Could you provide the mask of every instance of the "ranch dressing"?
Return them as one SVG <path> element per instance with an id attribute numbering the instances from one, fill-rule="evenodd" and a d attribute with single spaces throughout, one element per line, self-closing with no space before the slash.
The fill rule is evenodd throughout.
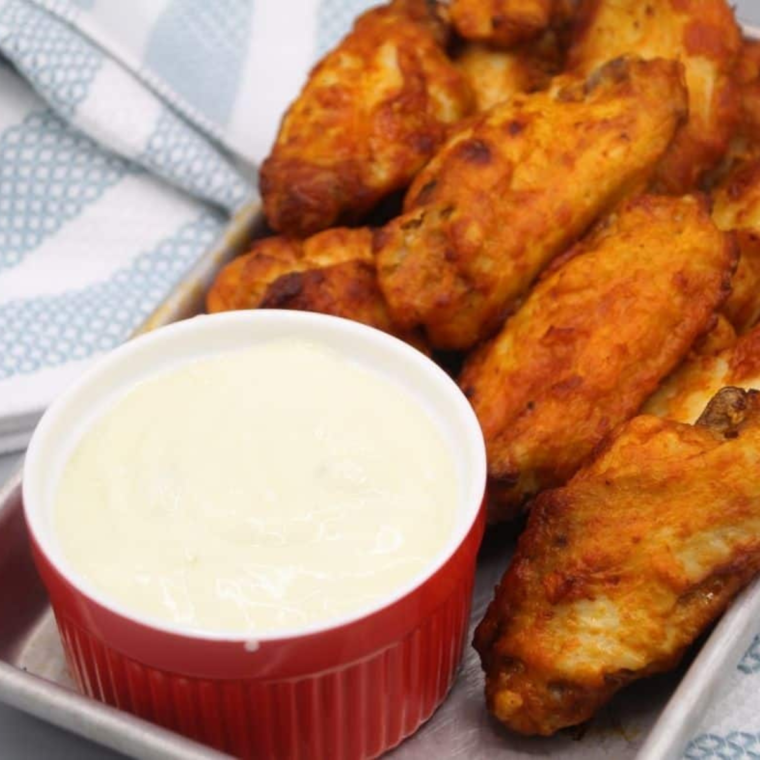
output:
<path id="1" fill-rule="evenodd" d="M 432 419 L 407 391 L 325 346 L 290 337 L 184 364 L 145 380 L 121 397 L 86 430 L 64 467 L 56 492 L 54 517 L 57 537 L 69 565 L 113 602 L 153 620 L 207 631 L 257 634 L 328 622 L 388 597 L 430 564 L 452 535 L 458 485 L 452 454 Z"/>

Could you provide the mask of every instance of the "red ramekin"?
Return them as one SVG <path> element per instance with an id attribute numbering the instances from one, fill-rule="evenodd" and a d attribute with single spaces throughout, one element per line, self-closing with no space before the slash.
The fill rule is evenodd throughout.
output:
<path id="1" fill-rule="evenodd" d="M 345 320 L 308 313 L 267 310 L 203 316 L 167 327 L 131 341 L 105 357 L 45 413 L 30 444 L 24 469 L 23 498 L 35 561 L 50 596 L 69 666 L 80 689 L 86 694 L 239 757 L 339 760 L 377 756 L 399 743 L 430 717 L 450 689 L 465 645 L 477 553 L 484 527 L 485 452 L 481 430 L 467 401 L 447 375 L 431 361 L 402 342 L 376 330 Z M 72 569 L 61 552 L 52 523 L 53 498 L 61 470 L 84 429 L 115 399 L 141 379 L 178 363 L 288 335 L 324 342 L 410 390 L 431 413 L 454 453 L 459 479 L 458 513 L 450 542 L 424 573 L 376 605 L 334 622 L 273 635 L 244 636 L 186 629 L 137 615 L 112 602 Z"/>

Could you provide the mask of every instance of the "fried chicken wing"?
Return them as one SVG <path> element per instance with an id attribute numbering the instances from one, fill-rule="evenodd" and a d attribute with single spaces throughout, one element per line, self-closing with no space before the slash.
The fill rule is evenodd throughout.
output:
<path id="1" fill-rule="evenodd" d="M 739 334 L 745 333 L 760 320 L 760 159 L 743 164 L 739 164 L 713 192 L 713 219 L 721 230 L 735 230 L 740 253 L 739 265 L 732 281 L 732 293 L 724 306 L 723 311 Z"/>
<path id="2" fill-rule="evenodd" d="M 468 85 L 443 50 L 440 23 L 433 16 L 425 0 L 396 0 L 389 5 L 374 9 L 359 17 L 351 33 L 313 69 L 302 92 L 285 115 L 272 152 L 261 167 L 261 189 L 266 217 L 271 227 L 279 232 L 302 236 L 360 217 L 389 193 L 405 188 L 443 141 L 448 127 L 470 112 L 473 101 Z"/>
<path id="3" fill-rule="evenodd" d="M 434 347 L 465 350 L 495 331 L 524 295 L 542 268 L 566 248 L 603 212 L 648 181 L 651 170 L 666 149 L 686 108 L 679 63 L 625 59 L 607 64 L 587 79 L 559 77 L 550 91 L 517 96 L 480 116 L 454 135 L 415 180 L 407 195 L 404 214 L 375 234 L 380 284 L 394 320 L 408 329 L 421 324 Z"/>
<path id="4" fill-rule="evenodd" d="M 548 88 L 552 78 L 559 73 L 562 67 L 562 55 L 557 35 L 553 30 L 549 30 L 536 40 L 509 50 L 500 50 L 481 43 L 471 43 L 465 46 L 454 62 L 466 78 L 474 94 L 476 111 L 481 112 L 507 100 L 519 93 L 528 93 Z"/>
<path id="5" fill-rule="evenodd" d="M 553 0 L 450 0 L 450 15 L 451 21 L 458 33 L 466 39 L 483 42 L 504 47 L 509 47 L 534 37 L 548 26 L 552 18 Z"/>
<path id="6" fill-rule="evenodd" d="M 748 389 L 760 390 L 760 325 L 745 335 L 740 337 L 731 345 L 715 353 L 693 355 L 676 370 L 647 402 L 643 409 L 645 413 L 685 423 L 692 423 L 698 418 L 708 401 L 723 387 L 730 386 Z"/>
<path id="7" fill-rule="evenodd" d="M 539 491 L 565 483 L 612 428 L 637 413 L 641 405 L 688 352 L 696 337 L 710 328 L 715 312 L 728 293 L 736 254 L 731 237 L 718 231 L 710 219 L 704 200 L 692 197 L 642 196 L 626 203 L 542 277 L 519 311 L 509 319 L 499 335 L 467 359 L 459 384 L 471 402 L 481 424 L 487 445 L 491 500 L 489 506 L 490 520 L 510 519 Z"/>
<path id="8" fill-rule="evenodd" d="M 658 168 L 654 181 L 655 189 L 679 194 L 692 189 L 705 172 L 719 162 L 728 145 L 740 114 L 738 91 L 732 77 L 740 49 L 741 34 L 731 9 L 725 0 L 581 0 L 573 42 L 568 55 L 568 68 L 587 71 L 608 60 L 627 54 L 635 54 L 645 58 L 659 57 L 679 60 L 683 63 L 689 95 L 689 121 L 678 134 L 671 148 Z"/>
<path id="9" fill-rule="evenodd" d="M 351 319 L 397 335 L 422 348 L 422 343 L 418 337 L 400 330 L 392 323 L 377 284 L 374 260 L 371 250 L 371 231 L 365 228 L 354 229 L 337 228 L 321 232 L 304 241 L 278 236 L 257 240 L 249 253 L 234 260 L 222 269 L 207 296 L 207 311 L 214 312 L 241 309 L 276 308 L 318 312 Z"/>
<path id="10" fill-rule="evenodd" d="M 732 598 L 760 570 L 760 478 L 757 474 L 760 448 L 760 396 L 735 389 L 722 390 L 695 427 L 648 416 L 636 417 L 621 427 L 594 460 L 564 487 L 541 495 L 536 502 L 511 563 L 477 632 L 474 641 L 486 673 L 486 696 L 489 709 L 506 726 L 519 733 L 548 735 L 586 720 L 618 690 L 634 680 L 673 668 L 696 637 L 725 610 Z"/>

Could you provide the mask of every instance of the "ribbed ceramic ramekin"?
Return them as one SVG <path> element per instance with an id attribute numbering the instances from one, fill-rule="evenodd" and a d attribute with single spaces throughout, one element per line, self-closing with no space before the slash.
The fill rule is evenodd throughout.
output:
<path id="1" fill-rule="evenodd" d="M 68 662 L 82 692 L 240 757 L 337 760 L 378 756 L 411 734 L 433 713 L 451 687 L 465 644 L 476 557 L 484 526 L 485 449 L 477 420 L 458 388 L 434 363 L 404 343 L 371 328 L 336 318 L 296 312 L 254 311 L 195 318 L 140 337 L 111 353 L 47 411 L 33 437 L 26 459 L 23 488 L 25 512 L 37 566 L 49 592 Z M 408 389 L 432 415 L 455 454 L 459 483 L 458 510 L 450 541 L 425 572 L 382 602 L 332 623 L 266 636 L 248 637 L 185 629 L 136 615 L 107 598 L 73 570 L 62 555 L 53 527 L 52 502 L 61 469 L 83 430 L 110 403 L 141 379 L 178 363 L 288 335 L 322 341 Z"/>

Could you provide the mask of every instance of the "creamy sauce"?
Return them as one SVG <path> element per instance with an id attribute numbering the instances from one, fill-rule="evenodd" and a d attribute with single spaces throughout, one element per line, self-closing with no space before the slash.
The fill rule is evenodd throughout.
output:
<path id="1" fill-rule="evenodd" d="M 319 623 L 356 611 L 393 593 L 427 566 L 452 535 L 458 486 L 452 454 L 434 422 L 407 391 L 324 346 L 293 339 L 282 339 L 186 364 L 144 381 L 123 396 L 85 432 L 65 466 L 56 490 L 55 519 L 57 538 L 70 565 L 110 599 L 156 620 L 212 631 L 256 634 Z"/>

